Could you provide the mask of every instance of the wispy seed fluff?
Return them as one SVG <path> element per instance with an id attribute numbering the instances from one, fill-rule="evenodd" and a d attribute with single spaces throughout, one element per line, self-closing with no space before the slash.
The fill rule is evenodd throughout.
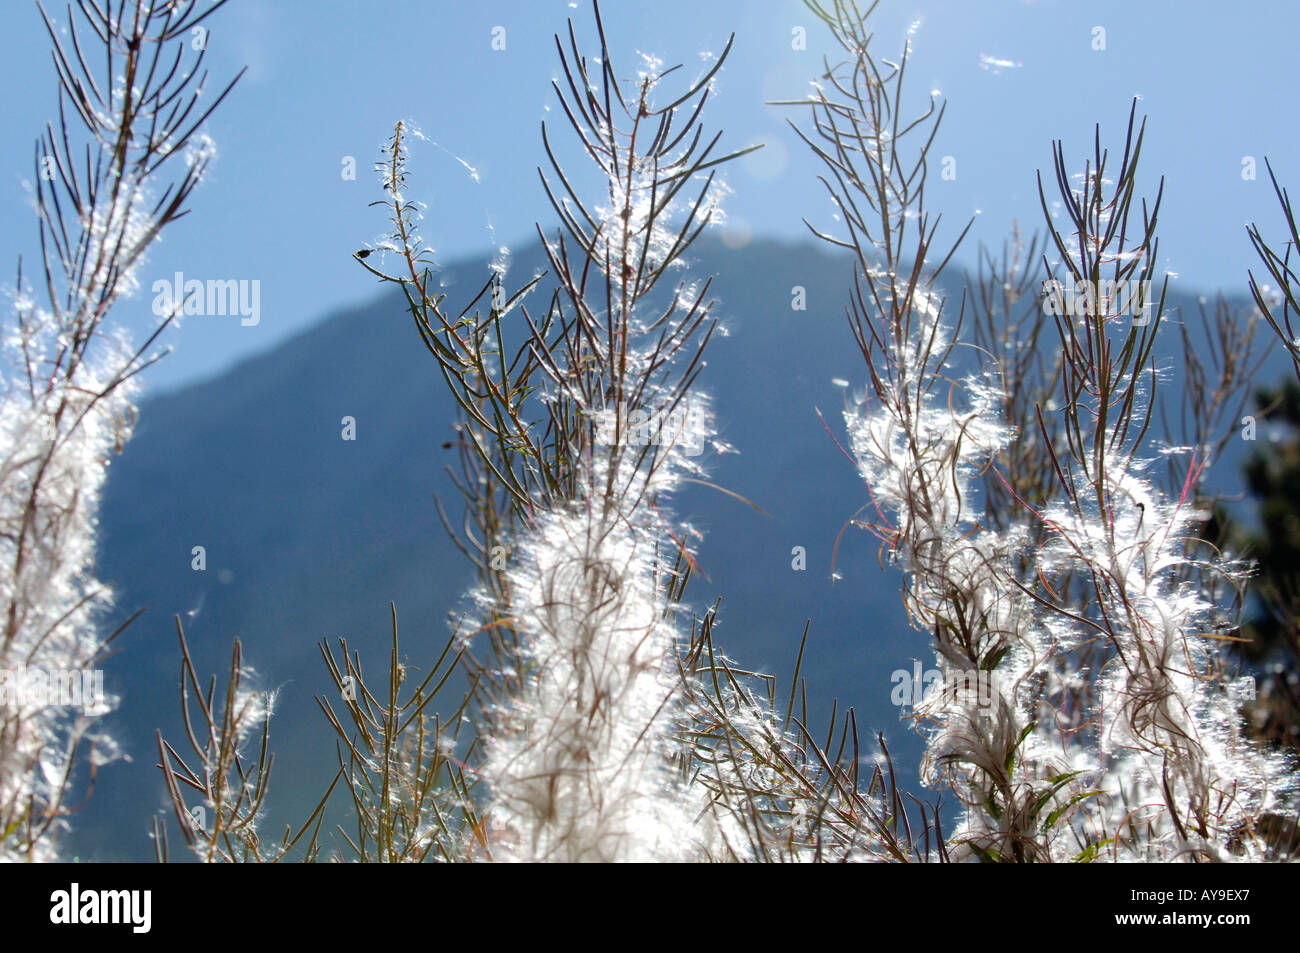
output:
<path id="1" fill-rule="evenodd" d="M 979 528 L 977 482 L 985 465 L 1013 436 L 1000 418 L 1001 395 L 991 381 L 976 376 L 961 382 L 961 395 L 950 400 L 948 390 L 917 385 L 939 370 L 930 355 L 946 353 L 952 330 L 941 321 L 939 299 L 918 289 L 914 302 L 912 337 L 891 342 L 889 375 L 879 378 L 883 392 L 846 409 L 845 418 L 855 459 L 875 503 L 877 520 L 905 577 L 904 596 L 912 625 L 933 634 L 941 685 L 960 684 L 968 673 L 997 669 L 983 692 L 929 691 L 917 713 L 927 726 L 928 742 L 922 770 L 931 785 L 947 784 L 968 807 L 955 840 L 974 839 L 990 849 L 1021 837 L 1014 811 L 994 819 L 981 809 L 991 788 L 1024 802 L 1036 796 L 1033 781 L 1022 778 L 1018 793 L 1005 763 L 1029 721 L 1027 682 L 1049 652 L 1031 607 L 1007 586 L 1005 574 L 1010 559 L 1023 542 L 1023 532 L 994 533 Z M 971 644 L 960 638 L 949 623 L 956 605 L 981 635 Z"/>
<path id="2" fill-rule="evenodd" d="M 681 448 L 708 435 L 707 415 L 698 411 L 680 418 L 678 441 L 655 449 L 653 468 L 637 466 L 639 446 L 630 445 L 624 428 L 621 443 L 595 443 L 584 469 L 583 497 L 558 510 L 541 513 L 516 547 L 508 578 L 515 618 L 532 676 L 517 703 L 504 714 L 483 770 L 493 793 L 489 818 L 500 829 L 496 859 L 577 862 L 657 861 L 686 860 L 696 848 L 687 798 L 668 768 L 681 687 L 675 661 L 678 639 L 664 587 L 661 546 L 670 538 L 656 510 L 644 498 L 669 491 L 689 465 Z"/>
<path id="3" fill-rule="evenodd" d="M 14 688 L 16 673 L 31 671 L 69 673 L 91 668 L 103 646 L 96 622 L 111 603 L 111 593 L 94 575 L 94 551 L 99 499 L 110 457 L 130 434 L 131 386 L 126 382 L 99 399 L 111 373 L 83 364 L 72 379 L 34 397 L 11 373 L 0 393 L 0 610 L 0 664 Z M 87 734 L 90 722 L 114 704 L 112 697 L 97 698 L 98 708 L 64 706 L 46 693 L 9 690 L 0 694 L 0 804 L 7 827 L 32 811 L 55 817 L 54 831 L 66 826 L 60 816 L 72 751 L 79 740 L 92 741 L 91 760 L 98 764 L 116 757 L 116 749 L 107 737 Z M 31 841 L 17 836 L 3 839 L 0 860 L 57 860 L 54 836 Z"/>
<path id="4" fill-rule="evenodd" d="M 925 385 L 944 372 L 929 355 L 943 353 L 952 333 L 940 321 L 936 302 L 923 295 L 913 315 L 910 339 L 891 342 L 890 365 L 871 401 L 845 412 L 855 457 L 876 505 L 880 530 L 906 577 L 905 596 L 913 625 L 932 634 L 943 679 L 974 671 L 996 672 L 989 699 L 965 692 L 930 692 L 917 714 L 927 724 L 926 772 L 930 783 L 947 782 L 967 807 L 953 838 L 956 856 L 989 853 L 1029 860 L 1243 858 L 1263 856 L 1253 827 L 1288 788 L 1283 761 L 1240 737 L 1240 714 L 1215 670 L 1215 644 L 1204 636 L 1216 623 L 1216 610 L 1200 585 L 1178 581 L 1189 560 L 1182 548 L 1195 518 L 1184 500 L 1172 500 L 1143 475 L 1143 463 L 1118 454 L 1107 464 L 1105 509 L 1083 491 L 1033 512 L 1027 508 L 1002 534 L 983 529 L 976 483 L 990 459 L 1009 443 L 999 389 L 982 377 L 963 380 L 960 395 Z M 1030 560 L 1026 579 L 1043 581 L 1069 575 L 1088 582 L 1079 601 L 1055 607 L 1050 587 L 1040 599 L 1016 582 L 1015 558 Z M 1093 683 L 1095 704 L 1082 724 L 1064 722 L 1048 702 L 1067 681 Z M 1089 641 L 1104 648 L 1101 672 L 1072 669 L 1073 651 Z M 1049 530 L 1047 544 L 1027 550 L 1028 520 L 1039 520 Z M 1091 485 L 1094 478 L 1066 457 L 1060 464 L 1079 486 Z M 1231 575 L 1232 564 L 1214 564 L 1196 570 Z"/>
<path id="5" fill-rule="evenodd" d="M 680 859 L 686 846 L 680 834 L 688 826 L 678 799 L 671 796 L 664 753 L 675 688 L 669 668 L 676 635 L 664 620 L 665 607 L 655 584 L 653 542 L 645 533 L 593 511 L 546 515 L 526 548 L 522 566 L 510 575 L 521 613 L 518 624 L 529 636 L 536 678 L 529 688 L 528 727 L 503 739 L 488 762 L 487 773 L 496 781 L 494 815 L 517 838 L 512 853 L 520 859 L 571 861 L 627 861 Z"/>
<path id="6" fill-rule="evenodd" d="M 567 313 L 568 338 L 547 353 L 548 392 L 540 399 L 563 418 L 551 428 L 564 447 L 564 502 L 536 501 L 514 543 L 507 578 L 510 622 L 525 649 L 523 693 L 494 718 L 495 733 L 482 771 L 491 791 L 489 810 L 497 858 L 550 861 L 669 861 L 709 855 L 705 831 L 714 829 L 703 786 L 690 793 L 671 771 L 684 697 L 667 575 L 690 535 L 664 516 L 666 500 L 713 434 L 706 407 L 687 379 L 711 328 L 706 288 L 683 280 L 653 308 L 647 299 L 663 278 L 683 266 L 679 256 L 699 229 L 720 218 L 712 142 L 691 131 L 707 93 L 709 73 L 664 111 L 654 109 L 654 89 L 664 73 L 649 59 L 635 86 L 620 87 L 603 48 L 599 60 L 567 55 L 557 39 L 570 84 L 555 84 L 588 158 L 599 166 L 604 180 L 598 206 L 586 207 L 571 190 L 555 202 L 565 227 L 546 247 Z M 578 93 L 598 81 L 587 69 L 598 63 L 608 95 L 602 101 Z M 552 154 L 556 177 L 570 184 Z"/>

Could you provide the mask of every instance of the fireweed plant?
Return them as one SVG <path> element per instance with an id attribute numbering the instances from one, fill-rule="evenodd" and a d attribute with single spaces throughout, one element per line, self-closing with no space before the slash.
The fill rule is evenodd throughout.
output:
<path id="1" fill-rule="evenodd" d="M 668 495 L 684 481 L 706 482 L 693 450 L 714 442 L 709 407 L 694 385 L 714 326 L 708 280 L 692 279 L 682 256 L 720 211 L 716 167 L 743 153 L 717 154 L 721 134 L 705 137 L 700 118 L 726 49 L 705 74 L 676 95 L 660 92 L 672 70 L 648 59 L 634 80 L 619 80 L 596 7 L 599 67 L 581 53 L 573 26 L 556 43 L 563 76 L 554 89 L 583 155 L 595 165 L 603 188 L 595 200 L 580 197 L 544 124 L 541 138 L 551 168 L 540 176 L 562 227 L 551 237 L 539 225 L 555 284 L 543 313 L 533 314 L 524 299 L 542 286 L 541 274 L 507 298 L 498 272 L 463 312 L 451 318 L 433 294 L 429 255 L 417 236 L 417 206 L 406 197 L 407 144 L 418 132 L 399 122 L 380 167 L 394 231 L 356 256 L 377 278 L 401 284 L 421 338 L 459 404 L 460 473 L 453 473 L 465 505 L 461 528 L 447 527 L 479 572 L 459 651 L 472 675 L 482 754 L 473 775 L 487 787 L 472 835 L 462 839 L 467 855 L 502 860 L 828 859 L 929 856 L 929 814 L 921 807 L 926 843 L 916 848 L 897 788 L 877 769 L 862 788 L 853 715 L 819 747 L 797 719 L 777 717 L 772 679 L 736 668 L 712 644 L 715 607 L 685 626 L 684 588 L 693 570 L 692 529 L 672 520 Z M 400 262 L 394 274 L 364 261 L 376 249 Z"/>
<path id="2" fill-rule="evenodd" d="M 1049 287 L 1095 289 L 1071 309 L 1048 297 L 1049 324 L 1030 319 L 1027 348 L 1060 345 L 1053 362 L 1035 364 L 1027 382 L 1050 400 L 1018 403 L 1011 390 L 1023 355 L 998 326 L 1009 314 L 986 293 L 972 310 L 1003 347 L 976 351 L 976 370 L 958 378 L 958 334 L 966 306 L 951 320 L 936 282 L 953 251 L 930 263 L 939 221 L 925 207 L 926 157 L 944 111 L 934 107 L 908 119 L 901 99 L 908 51 L 894 64 L 871 55 L 866 12 L 845 1 L 826 7 L 809 2 L 844 52 L 806 102 L 811 127 L 793 126 L 826 169 L 822 177 L 844 229 L 839 237 L 809 227 L 855 259 L 847 316 L 868 368 L 868 389 L 844 411 L 854 457 L 870 492 L 862 525 L 881 539 L 882 553 L 904 572 L 904 602 L 911 623 L 930 634 L 946 684 L 963 673 L 995 673 L 996 705 L 976 705 L 973 692 L 931 691 L 916 716 L 928 742 L 923 768 L 928 783 L 953 790 L 964 809 L 948 844 L 954 855 L 1001 861 L 1266 859 L 1277 854 L 1262 822 L 1289 791 L 1283 759 L 1246 742 L 1219 648 L 1244 568 L 1196 546 L 1196 486 L 1205 468 L 1204 447 L 1152 449 L 1149 433 L 1160 372 L 1152 355 L 1164 308 L 1164 287 L 1153 293 L 1159 196 L 1137 204 L 1137 169 L 1144 129 L 1132 112 L 1118 165 L 1097 139 L 1081 174 L 1070 175 L 1062 142 L 1053 145 L 1053 183 L 1040 186 L 1048 236 L 1041 269 Z M 1213 420 L 1241 383 L 1239 360 L 1219 380 L 1229 392 L 1204 401 L 1202 419 Z M 1170 493 L 1157 482 L 1160 454 L 1182 453 L 1183 484 Z M 1105 288 L 1141 288 L 1118 304 Z M 1063 222 L 1048 207 L 1052 188 L 1059 197 Z"/>
<path id="3" fill-rule="evenodd" d="M 58 839 L 78 801 L 77 765 L 88 766 L 87 797 L 98 767 L 118 757 L 113 740 L 95 725 L 117 700 L 84 688 L 117 633 L 101 628 L 112 594 L 94 573 L 95 528 L 105 469 L 132 433 L 136 375 L 162 355 L 150 352 L 175 315 L 167 316 L 138 348 L 109 319 L 114 306 L 137 290 L 137 273 L 147 251 L 163 230 L 183 216 L 214 152 L 199 129 L 233 85 L 211 98 L 205 93 L 204 50 L 192 44 L 197 32 L 207 38 L 206 18 L 223 3 L 79 0 L 60 27 L 41 8 L 58 76 L 58 116 L 36 143 L 33 196 L 40 244 L 39 292 L 29 287 L 19 261 L 12 319 L 4 333 L 5 366 L 0 391 L 0 664 L 9 680 L 0 699 L 0 860 L 58 860 Z M 71 705 L 48 687 L 73 681 L 83 686 Z M 163 188 L 157 180 L 175 170 L 176 177 Z"/>
<path id="4" fill-rule="evenodd" d="M 1288 382 L 1274 391 L 1262 390 L 1255 397 L 1261 415 L 1278 410 L 1283 421 L 1295 421 L 1300 378 L 1300 343 L 1295 326 L 1300 307 L 1300 279 L 1297 275 L 1295 261 L 1300 241 L 1300 229 L 1288 194 L 1266 159 L 1271 182 L 1284 219 L 1285 235 L 1281 243 L 1268 241 L 1257 224 L 1248 227 L 1248 237 L 1263 267 L 1262 275 L 1248 274 L 1251 292 L 1258 309 L 1291 358 L 1297 382 Z M 1294 675 L 1294 661 L 1300 657 L 1300 591 L 1284 573 L 1263 579 L 1253 590 L 1262 607 L 1264 625 L 1256 627 L 1273 631 L 1271 640 L 1264 632 L 1266 648 L 1292 664 L 1274 667 L 1265 676 L 1253 718 L 1258 729 L 1294 749 L 1299 748 L 1297 727 L 1300 723 L 1300 688 Z M 1248 477 L 1253 484 L 1282 483 L 1290 464 L 1286 452 L 1280 458 L 1258 456 L 1249 464 Z M 1262 542 L 1266 551 L 1283 549 L 1288 533 L 1285 515 L 1264 533 Z M 1283 825 L 1300 847 L 1300 825 L 1293 822 Z M 1260 522 L 1276 513 L 1276 503 L 1261 505 Z"/>

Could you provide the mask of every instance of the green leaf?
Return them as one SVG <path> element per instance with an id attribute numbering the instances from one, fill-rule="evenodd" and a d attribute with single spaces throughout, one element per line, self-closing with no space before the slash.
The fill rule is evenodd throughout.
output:
<path id="1" fill-rule="evenodd" d="M 1021 732 L 1008 754 L 1005 764 L 1005 768 L 1008 774 L 1012 773 L 1014 766 L 1016 752 L 1025 739 L 1033 730 L 1036 726 L 1036 721 L 1031 721 Z"/>
<path id="2" fill-rule="evenodd" d="M 971 849 L 979 858 L 981 863 L 1002 863 L 1003 859 L 998 855 L 989 850 L 972 844 Z"/>
<path id="3" fill-rule="evenodd" d="M 993 671 L 1009 650 L 1010 646 L 1004 646 L 995 653 L 990 653 L 980 665 L 981 670 L 988 672 Z"/>
<path id="4" fill-rule="evenodd" d="M 1105 793 L 1099 790 L 1091 790 L 1077 794 L 1060 807 L 1052 811 L 1048 816 L 1041 829 L 1045 833 L 1050 829 L 1065 812 L 1075 805 L 1088 798 Z"/>
<path id="5" fill-rule="evenodd" d="M 1103 849 L 1115 842 L 1114 838 L 1109 838 L 1089 845 L 1082 851 L 1073 858 L 1073 862 L 1082 863 L 1091 863 Z"/>
<path id="6" fill-rule="evenodd" d="M 1030 816 L 1035 818 L 1041 810 L 1056 794 L 1064 785 L 1082 772 L 1075 771 L 1054 776 L 1048 779 L 1051 787 L 1036 799 Z"/>

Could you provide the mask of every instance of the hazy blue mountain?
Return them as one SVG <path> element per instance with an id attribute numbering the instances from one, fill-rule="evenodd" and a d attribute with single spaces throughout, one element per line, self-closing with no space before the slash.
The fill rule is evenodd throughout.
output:
<path id="1" fill-rule="evenodd" d="M 345 637 L 374 671 L 386 666 L 390 600 L 397 604 L 403 650 L 411 667 L 431 663 L 448 632 L 448 617 L 473 577 L 441 528 L 432 497 L 437 492 L 454 510 L 457 499 L 443 468 L 454 456 L 440 445 L 451 437 L 452 403 L 397 294 L 383 292 L 372 305 L 335 314 L 300 336 L 210 381 L 145 401 L 135 439 L 113 466 L 103 509 L 101 574 L 119 588 L 119 616 L 143 606 L 149 611 L 121 637 L 106 678 L 124 701 L 110 723 L 133 760 L 106 768 L 76 825 L 75 848 L 83 859 L 150 859 L 149 817 L 164 806 L 154 730 L 181 741 L 177 688 L 179 663 L 173 615 L 180 614 L 202 671 L 224 672 L 235 636 L 263 686 L 283 688 L 271 735 L 277 757 L 265 838 L 304 818 L 335 770 L 334 743 L 312 697 L 331 689 L 315 643 Z M 890 703 L 891 671 L 934 659 L 924 634 L 910 631 L 903 622 L 897 573 L 879 568 L 874 538 L 850 527 L 836 559 L 842 581 L 830 582 L 831 550 L 839 531 L 866 499 L 864 487 L 815 414 L 818 406 L 839 437 L 844 392 L 832 378 L 863 384 L 862 360 L 844 320 L 842 302 L 850 277 L 848 261 L 814 247 L 757 241 L 739 250 L 710 241 L 696 246 L 696 274 L 717 274 L 713 288 L 727 335 L 714 337 L 701 385 L 713 395 L 722 438 L 740 451 L 710 458 L 711 479 L 759 504 L 771 518 L 713 490 L 693 485 L 675 508 L 705 533 L 698 560 L 707 578 L 694 579 L 689 595 L 701 609 L 722 597 L 718 638 L 728 653 L 751 668 L 777 671 L 786 686 L 805 620 L 813 620 L 806 672 L 822 725 L 832 696 L 856 708 L 865 741 L 882 729 L 911 788 L 921 745 Z M 466 262 L 447 270 L 449 306 L 469 300 L 486 281 L 487 262 Z M 544 265 L 537 247 L 516 254 L 506 283 L 513 288 Z M 807 288 L 807 311 L 792 310 L 792 286 Z M 793 546 L 807 548 L 807 571 L 791 569 Z M 341 440 L 342 417 L 356 418 L 357 440 Z M 206 547 L 207 571 L 190 568 L 194 546 Z"/>

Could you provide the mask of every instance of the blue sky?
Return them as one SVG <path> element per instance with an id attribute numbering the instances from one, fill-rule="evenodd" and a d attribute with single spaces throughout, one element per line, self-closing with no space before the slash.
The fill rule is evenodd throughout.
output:
<path id="1" fill-rule="evenodd" d="M 431 141 L 415 147 L 410 192 L 429 204 L 422 227 L 442 263 L 528 241 L 550 212 L 538 181 L 541 121 L 550 118 L 565 137 L 549 83 L 559 69 L 552 36 L 573 16 L 581 40 L 595 37 L 589 5 L 558 0 L 486 0 L 472 3 L 429 0 L 235 0 L 212 19 L 208 63 L 214 86 L 246 64 L 250 71 L 208 126 L 220 153 L 187 218 L 171 229 L 141 274 L 144 293 L 122 305 L 117 318 L 141 333 L 151 320 L 149 286 L 160 277 L 256 279 L 261 283 L 261 322 L 250 328 L 231 316 L 192 317 L 169 338 L 176 351 L 151 371 L 151 386 L 170 389 L 215 374 L 232 363 L 284 340 L 339 306 L 372 299 L 377 286 L 349 255 L 384 232 L 383 213 L 366 205 L 380 195 L 371 167 L 396 119 L 412 119 Z M 1233 4 L 1200 0 L 882 0 L 876 15 L 877 55 L 892 56 L 912 28 L 911 90 L 917 107 L 937 88 L 950 103 L 934 154 L 955 158 L 955 180 L 933 179 L 928 199 L 953 230 L 980 212 L 961 261 L 972 262 L 979 241 L 998 246 L 1016 219 L 1028 230 L 1041 220 L 1034 173 L 1050 169 L 1050 142 L 1064 137 L 1068 156 L 1080 164 L 1100 120 L 1104 141 L 1119 149 L 1131 99 L 1149 116 L 1141 188 L 1153 195 L 1160 174 L 1166 177 L 1160 261 L 1187 289 L 1242 291 L 1252 259 L 1244 225 L 1255 219 L 1276 235 L 1281 223 L 1262 162 L 1267 155 L 1283 181 L 1300 189 L 1300 142 L 1288 98 L 1297 85 L 1294 51 L 1300 8 L 1288 0 Z M 730 169 L 729 226 L 738 235 L 803 237 L 802 215 L 827 224 L 830 212 L 813 161 L 783 123 L 792 110 L 763 105 L 766 99 L 801 97 L 817 72 L 826 38 L 798 0 L 610 2 L 602 7 L 620 74 L 634 75 L 643 51 L 700 73 L 734 30 L 736 43 L 706 113 L 706 128 L 725 130 L 724 145 L 767 147 Z M 33 142 L 55 105 L 55 79 L 35 2 L 8 0 L 0 8 L 5 51 L 0 121 L 8 147 L 0 153 L 0 261 L 10 282 L 17 253 L 36 254 L 29 190 Z M 1256 158 L 1260 179 L 1243 181 L 1242 161 Z M 797 26 L 807 29 L 807 50 L 792 49 Z M 356 159 L 356 181 L 340 174 L 348 156 Z M 505 50 L 492 50 L 495 27 L 504 27 Z M 1105 50 L 1093 50 L 1096 26 L 1105 29 Z M 457 275 L 467 290 L 480 276 Z"/>

